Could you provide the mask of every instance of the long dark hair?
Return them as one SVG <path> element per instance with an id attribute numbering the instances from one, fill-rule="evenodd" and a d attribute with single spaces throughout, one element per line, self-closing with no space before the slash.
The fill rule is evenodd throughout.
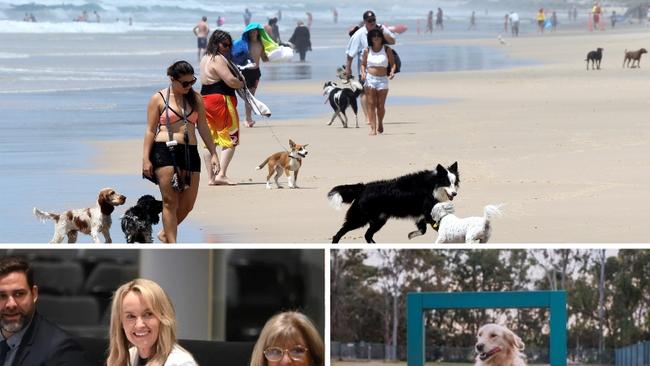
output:
<path id="1" fill-rule="evenodd" d="M 387 42 L 383 35 L 383 33 L 380 29 L 376 28 L 372 29 L 373 30 L 368 31 L 367 38 L 368 46 L 371 50 L 373 46 L 372 39 L 373 37 L 379 35 L 382 39 L 382 45 L 388 44 L 387 43 Z"/>
<path id="2" fill-rule="evenodd" d="M 206 50 L 206 54 L 213 58 L 217 55 L 222 53 L 219 52 L 219 44 L 225 41 L 229 41 L 231 45 L 232 50 L 232 38 L 229 33 L 219 29 L 216 29 L 212 34 L 208 42 Z M 230 60 L 230 54 L 224 55 L 223 56 Z"/>
<path id="3" fill-rule="evenodd" d="M 186 75 L 194 75 L 194 70 L 191 64 L 186 61 L 182 60 L 176 62 L 167 68 L 167 75 L 176 80 Z M 197 104 L 196 96 L 194 90 L 190 88 L 190 91 L 183 96 L 185 100 L 192 108 L 192 110 L 196 110 Z"/>

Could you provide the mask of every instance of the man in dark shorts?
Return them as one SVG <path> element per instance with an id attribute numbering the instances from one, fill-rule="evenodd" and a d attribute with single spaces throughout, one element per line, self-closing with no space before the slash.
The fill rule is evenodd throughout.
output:
<path id="1" fill-rule="evenodd" d="M 207 23 L 207 17 L 203 16 L 202 18 L 193 29 L 193 33 L 195 34 L 197 38 L 198 55 L 199 63 L 202 56 L 205 52 L 207 48 L 207 44 L 208 36 L 210 31 L 209 27 Z"/>

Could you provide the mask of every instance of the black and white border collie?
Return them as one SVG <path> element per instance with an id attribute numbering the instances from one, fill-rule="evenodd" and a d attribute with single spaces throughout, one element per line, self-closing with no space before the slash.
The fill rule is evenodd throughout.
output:
<path id="1" fill-rule="evenodd" d="M 362 227 L 369 223 L 369 227 L 364 236 L 368 243 L 374 243 L 373 235 L 383 227 L 389 218 L 413 218 L 418 230 L 408 233 L 409 239 L 425 234 L 427 229 L 426 225 L 435 223 L 430 213 L 436 203 L 452 200 L 457 194 L 457 190 L 460 182 L 457 161 L 446 168 L 438 164 L 434 170 L 426 170 L 399 177 L 394 179 L 348 185 L 335 186 L 328 194 L 329 202 L 338 210 L 344 202 L 352 205 L 347 211 L 343 227 L 332 237 L 332 242 L 337 243 L 348 232 Z"/>
<path id="2" fill-rule="evenodd" d="M 357 98 L 363 93 L 363 86 L 357 81 L 352 79 L 347 82 L 336 83 L 331 81 L 326 82 L 323 87 L 323 95 L 326 96 L 334 112 L 328 125 L 332 124 L 337 116 L 342 123 L 344 128 L 348 128 L 348 119 L 345 113 L 348 107 L 351 107 L 355 116 L 356 128 L 359 128 L 357 112 L 358 114 Z"/>

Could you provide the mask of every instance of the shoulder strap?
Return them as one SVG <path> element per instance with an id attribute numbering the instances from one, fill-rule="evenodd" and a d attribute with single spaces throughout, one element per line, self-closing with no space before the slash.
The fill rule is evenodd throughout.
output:
<path id="1" fill-rule="evenodd" d="M 167 99 L 163 98 L 165 104 L 166 122 L 166 126 L 168 131 L 169 141 L 173 141 L 173 134 L 171 130 L 171 127 L 169 113 L 169 104 L 171 85 L 167 90 Z"/>

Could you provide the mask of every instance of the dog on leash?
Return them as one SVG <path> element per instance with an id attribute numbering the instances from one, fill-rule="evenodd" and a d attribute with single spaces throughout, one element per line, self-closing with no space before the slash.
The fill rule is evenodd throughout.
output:
<path id="1" fill-rule="evenodd" d="M 504 326 L 490 323 L 482 326 L 479 330 L 477 336 L 477 342 L 475 346 L 477 354 L 474 366 L 526 366 L 522 352 L 525 347 L 523 341 L 513 332 Z"/>
<path id="2" fill-rule="evenodd" d="M 339 83 L 331 81 L 326 82 L 323 87 L 323 95 L 327 98 L 326 102 L 329 101 L 330 105 L 334 112 L 328 125 L 332 125 L 337 116 L 345 129 L 348 127 L 348 119 L 346 113 L 347 108 L 351 107 L 355 116 L 355 127 L 359 128 L 358 119 L 358 111 L 357 98 L 363 93 L 363 86 L 358 81 L 351 79 L 346 82 L 339 82 Z"/>
<path id="3" fill-rule="evenodd" d="M 640 61 L 642 54 L 647 53 L 647 51 L 644 47 L 640 49 L 635 51 L 629 51 L 625 50 L 624 55 L 623 68 L 627 65 L 628 68 L 640 68 Z M 635 63 L 636 61 L 636 65 L 635 67 Z"/>
<path id="4" fill-rule="evenodd" d="M 159 215 L 161 214 L 163 207 L 162 201 L 156 199 L 150 195 L 143 195 L 138 200 L 135 206 L 128 209 L 121 218 L 121 227 L 127 243 L 153 243 L 152 230 L 152 226 L 159 223 Z"/>
<path id="5" fill-rule="evenodd" d="M 308 144 L 303 145 L 297 144 L 290 139 L 289 144 L 291 151 L 276 152 L 264 160 L 261 164 L 256 167 L 258 171 L 268 164 L 268 172 L 266 186 L 267 189 L 271 189 L 271 178 L 275 172 L 274 180 L 277 188 L 282 188 L 278 181 L 279 178 L 283 171 L 287 177 L 289 188 L 298 188 L 297 183 L 298 172 L 302 164 L 302 159 L 305 158 L 308 153 L 306 149 Z"/>
<path id="6" fill-rule="evenodd" d="M 591 51 L 587 54 L 587 58 L 585 60 L 587 63 L 587 70 L 589 70 L 589 64 L 591 61 L 591 66 L 593 71 L 595 65 L 598 70 L 600 70 L 600 68 L 602 57 L 602 53 L 604 49 L 599 47 L 595 51 Z"/>
<path id="7" fill-rule="evenodd" d="M 338 243 L 347 232 L 370 224 L 363 238 L 369 243 L 374 243 L 373 235 L 383 227 L 389 218 L 413 218 L 418 230 L 408 233 L 409 239 L 425 234 L 427 229 L 426 224 L 433 224 L 431 213 L 432 209 L 436 203 L 453 200 L 456 195 L 460 181 L 457 161 L 450 166 L 446 168 L 438 164 L 434 170 L 426 170 L 393 179 L 347 185 L 340 185 L 333 188 L 328 194 L 329 202 L 339 210 L 343 203 L 351 204 L 346 214 L 344 224 L 332 239 L 332 243 Z"/>
<path id="8" fill-rule="evenodd" d="M 110 235 L 111 219 L 111 215 L 116 206 L 124 204 L 126 200 L 125 196 L 119 193 L 112 188 L 104 188 L 98 193 L 97 203 L 94 207 L 78 209 L 73 209 L 60 213 L 54 213 L 42 211 L 35 207 L 33 210 L 35 216 L 43 221 L 49 219 L 55 221 L 54 232 L 54 236 L 49 243 L 61 243 L 67 234 L 68 239 L 68 243 L 76 243 L 78 232 L 92 236 L 94 243 L 100 243 L 99 233 L 103 234 L 106 243 L 112 243 Z"/>
<path id="9" fill-rule="evenodd" d="M 454 215 L 454 204 L 451 202 L 440 202 L 435 205 L 432 210 L 431 215 L 438 228 L 438 235 L 436 243 L 487 243 L 491 235 L 491 219 L 501 215 L 500 205 L 488 205 L 484 207 L 484 217 L 474 217 L 460 218 Z"/>

